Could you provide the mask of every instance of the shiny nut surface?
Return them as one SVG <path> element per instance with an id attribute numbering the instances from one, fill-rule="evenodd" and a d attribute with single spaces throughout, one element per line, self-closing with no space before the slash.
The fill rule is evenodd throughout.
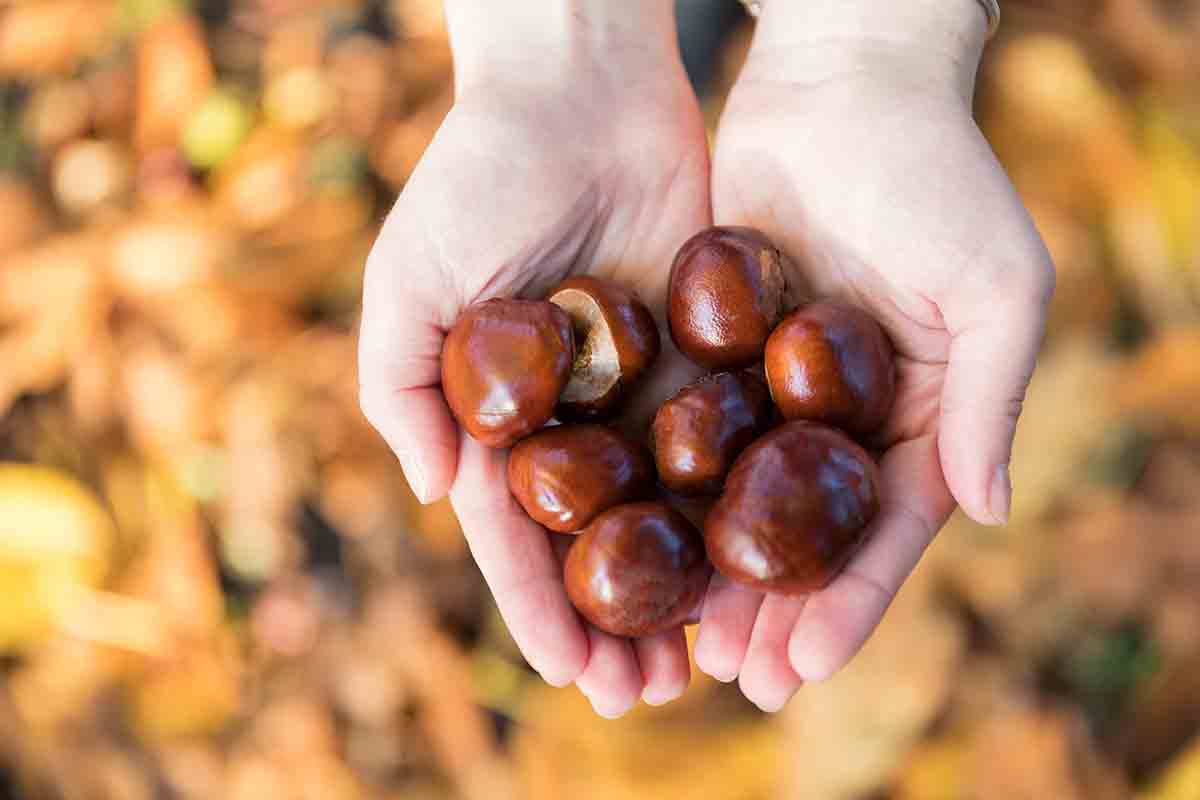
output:
<path id="1" fill-rule="evenodd" d="M 749 365 L 761 358 L 767 338 L 786 310 L 787 286 L 783 255 L 760 231 L 743 227 L 712 227 L 697 234 L 682 245 L 672 265 L 668 315 L 671 335 L 679 349 L 694 362 L 710 369 L 730 369 Z"/>
<path id="2" fill-rule="evenodd" d="M 576 351 L 570 378 L 560 400 L 558 415 L 561 419 L 578 421 L 604 418 L 616 412 L 628 389 L 638 381 L 659 355 L 661 344 L 658 329 L 650 310 L 630 291 L 614 282 L 590 276 L 578 276 L 566 280 L 552 291 L 548 299 L 570 314 L 575 335 Z"/>
<path id="3" fill-rule="evenodd" d="M 867 312 L 851 306 L 828 303 L 814 303 L 795 310 L 781 322 L 767 342 L 764 365 L 770 390 L 775 403 L 787 419 L 805 419 L 823 422 L 859 434 L 869 433 L 882 425 L 890 412 L 895 396 L 895 367 L 893 346 L 882 328 Z"/>
<path id="4" fill-rule="evenodd" d="M 615 506 L 645 497 L 653 491 L 654 479 L 652 463 L 647 449 L 612 429 L 592 423 L 547 428 L 519 442 L 511 451 L 508 463 L 509 490 L 533 519 L 553 531 L 567 533 L 580 531 L 599 514 Z"/>
<path id="5" fill-rule="evenodd" d="M 447 402 L 458 422 L 471 436 L 490 448 L 508 447 L 542 426 L 552 417 L 560 394 L 567 383 L 573 356 L 573 337 L 570 319 L 560 308 L 548 302 L 508 299 L 492 299 L 473 305 L 463 312 L 447 336 L 442 351 L 442 388 Z"/>
<path id="6" fill-rule="evenodd" d="M 565 582 L 569 598 L 582 615 L 597 627 L 614 635 L 635 637 L 652 635 L 681 625 L 698 604 L 706 588 L 710 572 L 700 534 L 680 513 L 659 501 L 618 506 L 600 515 L 572 544 L 565 563 Z"/>
<path id="7" fill-rule="evenodd" d="M 794 420 L 773 431 L 749 447 L 737 460 L 726 481 L 726 489 L 706 520 L 704 534 L 708 555 L 716 569 L 732 580 L 760 590 L 784 594 L 801 594 L 818 590 L 831 582 L 862 542 L 868 525 L 880 510 L 878 468 L 866 452 L 838 430 L 815 423 Z"/>
<path id="8" fill-rule="evenodd" d="M 765 383 L 754 374 L 747 372 L 724 372 L 703 377 L 684 387 L 660 407 L 654 419 L 652 430 L 655 458 L 660 482 L 673 492 L 686 497 L 720 493 L 725 477 L 738 455 L 771 425 L 775 412 Z"/>

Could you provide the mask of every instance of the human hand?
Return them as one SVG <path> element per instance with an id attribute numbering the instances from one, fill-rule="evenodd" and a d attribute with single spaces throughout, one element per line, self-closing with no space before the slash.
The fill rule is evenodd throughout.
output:
<path id="1" fill-rule="evenodd" d="M 524 4 L 451 3 L 446 7 L 456 59 L 456 102 L 399 198 L 369 258 L 365 278 L 359 356 L 362 408 L 400 460 L 410 484 L 423 503 L 449 494 L 471 549 L 510 631 L 529 663 L 552 685 L 576 682 L 602 716 L 618 716 L 639 700 L 664 703 L 684 691 L 690 672 L 682 629 L 631 643 L 583 624 L 565 596 L 560 559 L 567 537 L 551 536 L 525 514 L 508 493 L 505 452 L 487 449 L 457 429 L 439 388 L 442 339 L 466 305 L 494 296 L 541 297 L 568 274 L 589 273 L 612 278 L 635 291 L 656 312 L 664 307 L 669 264 L 677 246 L 710 221 L 708 152 L 702 118 L 677 56 L 671 4 L 662 0 L 573 0 L 564 3 Z M 663 353 L 631 412 L 645 411 L 693 374 L 663 333 Z"/>
<path id="2" fill-rule="evenodd" d="M 868 309 L 886 328 L 898 351 L 897 399 L 890 419 L 875 444 L 882 453 L 882 509 L 868 543 L 828 587 L 807 597 L 764 596 L 715 577 L 705 602 L 695 652 L 699 668 L 723 681 L 738 678 L 744 694 L 765 710 L 779 710 L 804 681 L 823 680 L 836 672 L 860 649 L 957 501 L 974 520 L 990 525 L 1007 521 L 1011 490 L 1007 469 L 1015 426 L 1043 330 L 1055 276 L 1049 257 L 1012 186 L 971 118 L 971 94 L 987 21 L 973 0 L 921 0 L 900 4 L 816 0 L 767 2 L 751 53 L 722 117 L 714 159 L 713 208 L 717 224 L 747 224 L 761 229 L 797 261 L 794 280 L 821 296 L 833 296 Z"/>

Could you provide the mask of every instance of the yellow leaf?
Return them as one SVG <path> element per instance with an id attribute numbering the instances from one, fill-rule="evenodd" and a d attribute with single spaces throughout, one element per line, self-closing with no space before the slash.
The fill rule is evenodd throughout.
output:
<path id="1" fill-rule="evenodd" d="M 112 520 L 89 490 L 59 470 L 34 465 L 0 463 L 0 597 L 4 597 L 5 611 L 0 617 L 0 650 L 18 649 L 43 639 L 51 631 L 53 620 L 63 598 L 79 596 L 78 589 L 98 586 L 108 570 L 114 536 Z"/>
<path id="2" fill-rule="evenodd" d="M 1200 738 L 1196 738 L 1192 744 L 1179 755 L 1174 758 L 1160 778 L 1152 784 L 1151 788 L 1139 793 L 1138 800 L 1192 800 L 1200 795 Z"/>
<path id="3" fill-rule="evenodd" d="M 1143 132 L 1145 149 L 1149 157 L 1150 179 L 1155 201 L 1160 211 L 1172 262 L 1177 266 L 1184 267 L 1191 263 L 1197 252 L 1197 241 L 1200 236 L 1200 154 L 1174 127 L 1165 114 L 1153 109 L 1147 115 L 1146 124 Z"/>

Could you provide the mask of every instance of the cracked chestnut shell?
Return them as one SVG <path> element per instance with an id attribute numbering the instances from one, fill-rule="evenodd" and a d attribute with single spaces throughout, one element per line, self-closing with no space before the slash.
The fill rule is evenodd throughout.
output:
<path id="1" fill-rule="evenodd" d="M 547 298 L 568 313 L 573 325 L 576 347 L 570 378 L 560 399 L 557 415 L 564 420 L 593 420 L 610 416 L 617 411 L 626 393 L 644 374 L 660 353 L 661 344 L 658 329 L 651 312 L 632 292 L 614 282 L 589 276 L 577 276 L 564 281 Z"/>
<path id="2" fill-rule="evenodd" d="M 895 363 L 893 346 L 879 323 L 866 312 L 853 306 L 821 302 L 799 308 L 785 318 L 768 339 L 764 359 L 765 372 L 773 400 L 787 419 L 805 419 L 823 422 L 857 434 L 865 434 L 880 428 L 890 412 L 895 396 Z"/>
<path id="3" fill-rule="evenodd" d="M 505 448 L 544 425 L 553 415 L 559 397 L 567 382 L 573 357 L 573 336 L 570 318 L 564 311 L 550 302 L 498 298 L 474 304 L 462 313 L 444 341 L 442 353 L 442 388 L 446 401 L 459 424 L 473 437 L 490 448 Z"/>
<path id="4" fill-rule="evenodd" d="M 547 428 L 519 442 L 511 451 L 508 463 L 508 479 L 510 491 L 532 519 L 553 531 L 567 533 L 579 531 L 606 509 L 645 497 L 654 485 L 653 466 L 647 449 L 617 431 L 600 425 L 578 424 Z"/>
<path id="5" fill-rule="evenodd" d="M 638 637 L 652 635 L 682 625 L 699 603 L 707 587 L 710 572 L 700 534 L 683 515 L 662 502 L 646 502 L 618 506 L 598 516 L 572 544 L 563 570 L 569 599 L 582 615 L 597 628 L 618 636 Z"/>
<path id="6" fill-rule="evenodd" d="M 880 510 L 878 466 L 861 447 L 834 428 L 806 421 L 792 421 L 764 436 L 742 453 L 727 478 L 725 490 L 705 521 L 704 535 L 708 555 L 716 569 L 731 580 L 763 591 L 785 594 L 804 594 L 824 588 L 836 575 L 863 541 L 867 527 Z"/>
<path id="7" fill-rule="evenodd" d="M 652 438 L 658 474 L 661 484 L 682 497 L 719 493 L 729 470 L 739 454 L 771 426 L 775 413 L 766 384 L 754 374 L 747 372 L 724 372 L 703 377 L 684 387 L 660 407 L 653 421 Z"/>
<path id="8" fill-rule="evenodd" d="M 785 312 L 787 289 L 784 256 L 765 235 L 755 229 L 746 227 L 710 227 L 687 240 L 678 251 L 671 269 L 668 316 L 670 332 L 678 348 L 695 363 L 711 369 L 729 369 L 747 366 L 760 359 L 768 336 Z"/>

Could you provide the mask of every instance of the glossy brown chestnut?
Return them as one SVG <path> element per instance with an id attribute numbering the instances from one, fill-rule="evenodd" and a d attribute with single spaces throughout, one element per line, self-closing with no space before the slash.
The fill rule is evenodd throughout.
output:
<path id="1" fill-rule="evenodd" d="M 577 424 L 546 428 L 519 442 L 511 451 L 508 463 L 509 490 L 533 519 L 552 531 L 567 533 L 580 531 L 602 512 L 610 508 L 648 496 L 654 485 L 653 464 L 645 448 L 612 428 L 592 424 Z"/>
<path id="2" fill-rule="evenodd" d="M 473 305 L 463 312 L 445 339 L 442 352 L 442 389 L 447 402 L 456 419 L 469 434 L 488 447 L 504 448 L 543 426 L 552 416 L 560 394 L 567 382 L 573 357 L 573 336 L 570 318 L 562 309 L 548 302 L 508 299 L 492 299 Z"/>
<path id="3" fill-rule="evenodd" d="M 821 302 L 798 308 L 781 322 L 767 341 L 764 363 L 768 384 L 775 403 L 787 419 L 805 419 L 823 422 L 859 434 L 869 433 L 882 425 L 890 412 L 895 396 L 895 367 L 893 346 L 881 327 L 867 312 L 852 306 Z"/>
<path id="4" fill-rule="evenodd" d="M 684 387 L 659 408 L 652 425 L 652 440 L 660 483 L 682 497 L 719 493 L 730 468 L 739 454 L 771 426 L 775 413 L 766 385 L 760 378 L 750 372 L 724 372 L 703 377 Z"/>
<path id="5" fill-rule="evenodd" d="M 649 636 L 681 625 L 696 607 L 706 588 L 710 572 L 700 534 L 681 514 L 660 501 L 618 506 L 600 515 L 571 545 L 564 568 L 566 589 L 573 604 L 594 626 L 617 636 Z"/>
<path id="6" fill-rule="evenodd" d="M 806 421 L 792 421 L 764 436 L 742 453 L 727 478 L 725 490 L 707 518 L 704 530 L 707 553 L 716 569 L 730 579 L 763 591 L 785 594 L 801 594 L 815 591 L 830 583 L 862 542 L 868 525 L 880 510 L 878 468 L 867 453 L 837 429 Z"/>
<path id="7" fill-rule="evenodd" d="M 668 317 L 671 335 L 679 349 L 694 362 L 710 369 L 727 369 L 748 366 L 761 358 L 767 338 L 786 310 L 788 290 L 785 262 L 782 253 L 759 230 L 743 227 L 710 227 L 687 240 L 678 251 L 671 269 Z"/>
<path id="8" fill-rule="evenodd" d="M 600 419 L 615 413 L 628 389 L 638 381 L 658 356 L 661 344 L 657 326 L 650 311 L 633 293 L 616 283 L 590 276 L 579 276 L 565 280 L 547 298 L 570 315 L 574 329 L 576 350 L 570 378 L 559 402 L 558 415 L 563 420 Z"/>

